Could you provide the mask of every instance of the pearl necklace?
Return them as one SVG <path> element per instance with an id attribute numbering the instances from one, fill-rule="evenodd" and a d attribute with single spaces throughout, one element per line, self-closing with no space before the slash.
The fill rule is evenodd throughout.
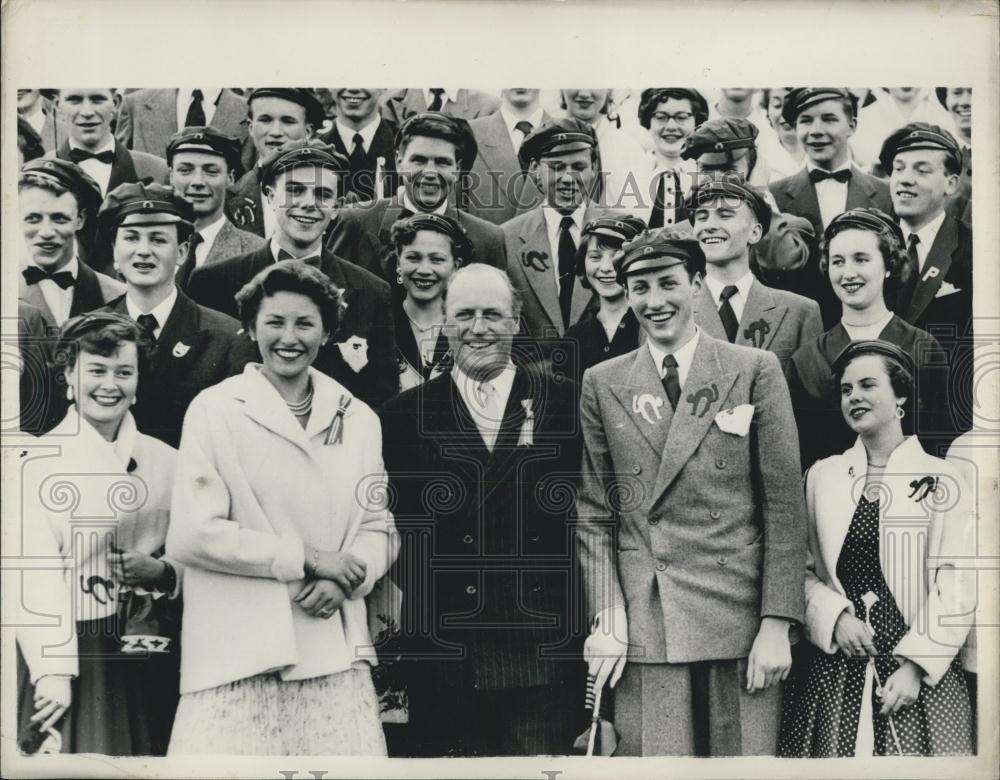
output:
<path id="1" fill-rule="evenodd" d="M 310 413 L 313 397 L 313 389 L 311 384 L 309 390 L 304 398 L 298 402 L 290 402 L 286 401 L 286 404 L 295 417 L 305 417 Z"/>

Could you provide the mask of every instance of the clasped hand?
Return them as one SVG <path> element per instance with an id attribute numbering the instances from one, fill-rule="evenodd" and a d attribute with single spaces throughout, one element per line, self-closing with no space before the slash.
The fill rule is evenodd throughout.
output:
<path id="1" fill-rule="evenodd" d="M 150 555 L 135 550 L 123 549 L 111 544 L 107 558 L 108 565 L 115 580 L 129 587 L 138 587 L 157 588 L 162 583 L 166 570 L 166 566 L 164 562 Z"/>

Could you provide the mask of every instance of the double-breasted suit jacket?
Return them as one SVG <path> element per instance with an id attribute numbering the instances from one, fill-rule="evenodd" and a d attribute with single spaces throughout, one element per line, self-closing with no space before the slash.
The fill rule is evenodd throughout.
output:
<path id="1" fill-rule="evenodd" d="M 324 142 L 331 144 L 351 162 L 350 173 L 343 186 L 343 194 L 352 195 L 359 201 L 373 200 L 389 196 L 395 193 L 398 182 L 395 167 L 395 138 L 398 127 L 383 118 L 376 129 L 369 147 L 360 165 L 356 167 L 351 158 L 352 144 L 348 147 L 335 124 L 323 137 Z M 382 179 L 377 180 L 381 168 Z"/>
<path id="2" fill-rule="evenodd" d="M 451 375 L 443 374 L 397 396 L 381 410 L 386 468 L 395 502 L 392 508 L 403 543 L 395 577 L 403 592 L 403 645 L 412 651 L 431 654 L 413 663 L 419 686 L 496 690 L 555 684 L 579 676 L 579 623 L 571 623 L 570 609 L 578 604 L 569 518 L 579 450 L 572 382 L 556 383 L 540 371 L 518 366 L 495 446 L 489 451 Z M 530 444 L 524 436 L 528 410 L 532 416 Z"/>
<path id="3" fill-rule="evenodd" d="M 468 196 L 468 209 L 470 213 L 498 225 L 502 224 L 517 215 L 533 208 L 542 202 L 543 195 L 533 181 L 523 172 L 505 122 L 498 110 L 491 115 L 474 119 L 469 124 L 478 145 L 478 154 L 471 171 L 472 181 Z M 550 117 L 543 112 L 542 123 L 550 121 Z"/>
<path id="4" fill-rule="evenodd" d="M 337 246 L 340 254 L 375 275 L 384 278 L 389 254 L 394 250 L 391 241 L 391 226 L 404 215 L 404 205 L 399 195 L 392 198 L 353 204 L 342 209 L 327 235 L 326 247 Z M 474 250 L 474 262 L 482 262 L 502 270 L 506 268 L 507 262 L 503 233 L 498 226 L 449 205 L 446 213 L 458 222 L 465 230 Z"/>
<path id="5" fill-rule="evenodd" d="M 755 279 L 750 286 L 740 319 L 738 332 L 734 343 L 770 351 L 777 354 L 783 371 L 794 352 L 803 344 L 812 341 L 822 333 L 822 323 L 818 304 L 814 301 L 793 293 L 770 288 Z M 707 286 L 703 285 L 697 305 L 695 321 L 702 330 L 717 339 L 727 340 L 726 332 Z"/>
<path id="6" fill-rule="evenodd" d="M 630 660 L 642 663 L 675 663 L 746 658 L 765 615 L 801 622 L 804 608 L 803 585 L 806 538 L 794 416 L 777 358 L 772 353 L 719 341 L 701 332 L 676 411 L 672 411 L 648 346 L 590 368 L 584 375 L 581 404 L 584 457 L 577 505 L 579 541 L 589 616 L 622 604 L 627 611 Z"/>
<path id="7" fill-rule="evenodd" d="M 177 299 L 158 336 L 156 347 L 140 380 L 135 405 L 132 412 L 140 431 L 175 447 L 179 445 L 184 416 L 193 398 L 203 390 L 241 372 L 249 358 L 240 348 L 239 323 L 230 317 L 195 303 L 182 292 L 178 290 Z M 129 317 L 124 295 L 108 304 L 111 310 Z"/>
<path id="8" fill-rule="evenodd" d="M 251 253 L 265 246 L 267 241 L 260 236 L 237 227 L 225 216 L 223 224 L 215 236 L 202 265 L 208 265 L 220 262 L 229 258 Z M 192 264 L 185 263 L 177 271 L 175 279 L 178 286 L 182 289 L 186 288 L 190 276 L 194 269 Z"/>
<path id="9" fill-rule="evenodd" d="M 376 407 L 397 394 L 399 386 L 391 299 L 388 285 L 364 270 L 324 250 L 318 266 L 344 293 L 344 304 L 337 330 L 321 349 L 313 366 L 339 382 L 371 406 Z M 198 303 L 234 317 L 239 317 L 234 296 L 254 275 L 276 262 L 269 244 L 254 252 L 198 268 L 191 274 L 187 293 Z M 368 362 L 357 371 L 345 360 L 339 345 L 350 342 L 355 337 L 365 341 Z M 242 361 L 260 362 L 260 357 L 255 345 L 244 332 L 237 341 Z"/>
<path id="10" fill-rule="evenodd" d="M 469 120 L 495 113 L 501 104 L 498 97 L 477 90 L 459 89 L 454 102 L 442 94 L 443 103 L 442 112 L 453 117 Z M 398 89 L 386 91 L 379 100 L 382 117 L 398 125 L 402 125 L 407 119 L 415 114 L 429 111 L 422 89 Z"/>
<path id="11" fill-rule="evenodd" d="M 522 298 L 522 335 L 543 339 L 565 335 L 566 326 L 562 319 L 556 276 L 558 261 L 550 244 L 542 205 L 510 220 L 502 226 L 508 260 L 508 276 Z M 576 324 L 592 300 L 594 293 L 584 288 L 574 274 L 573 280 L 574 288 L 568 325 Z M 599 217 L 603 212 L 599 209 L 591 208 L 585 213 L 584 224 Z"/>
<path id="12" fill-rule="evenodd" d="M 177 119 L 177 89 L 141 89 L 125 95 L 120 108 L 115 132 L 118 139 L 130 149 L 148 153 L 164 158 L 170 139 L 179 129 Z M 222 89 L 218 96 L 213 116 L 209 125 L 242 141 L 248 134 L 247 103 L 243 97 L 228 89 Z"/>
<path id="13" fill-rule="evenodd" d="M 840 319 L 840 304 L 827 280 L 819 270 L 820 249 L 818 240 L 807 263 L 798 270 L 772 274 L 768 279 L 771 284 L 816 300 L 820 305 L 825 329 L 831 327 Z M 769 188 L 779 211 L 808 219 L 817 238 L 823 236 L 824 229 L 815 185 L 809 180 L 808 169 L 802 168 L 798 173 L 769 184 Z M 875 207 L 887 213 L 892 213 L 892 205 L 887 182 L 854 168 L 847 186 L 846 210 L 865 207 Z"/>

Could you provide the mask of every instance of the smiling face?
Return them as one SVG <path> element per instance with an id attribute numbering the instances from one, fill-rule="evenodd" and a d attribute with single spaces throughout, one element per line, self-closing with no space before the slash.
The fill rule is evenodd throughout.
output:
<path id="1" fill-rule="evenodd" d="M 840 100 L 832 99 L 820 102 L 802 111 L 796 120 L 796 133 L 810 161 L 820 168 L 832 170 L 846 163 L 848 158 L 848 141 L 856 129 L 856 120 L 848 116 L 847 110 Z"/>
<path id="2" fill-rule="evenodd" d="M 60 111 L 69 124 L 70 137 L 83 148 L 92 149 L 102 145 L 111 138 L 111 123 L 117 108 L 114 93 L 109 89 L 99 89 L 75 88 L 61 90 L 58 103 Z"/>
<path id="3" fill-rule="evenodd" d="M 733 261 L 749 260 L 750 247 L 758 242 L 762 235 L 762 229 L 751 207 L 745 201 L 719 196 L 699 205 L 695 212 L 693 227 L 695 236 L 700 243 L 708 264 L 712 266 L 724 266 Z"/>
<path id="4" fill-rule="evenodd" d="M 421 230 L 416 232 L 414 240 L 399 251 L 398 272 L 407 297 L 415 301 L 424 302 L 432 301 L 440 297 L 446 282 L 456 269 L 456 264 L 453 256 L 451 240 L 446 236 L 434 230 Z"/>
<path id="5" fill-rule="evenodd" d="M 883 357 L 876 355 L 860 355 L 849 363 L 844 372 L 839 386 L 842 414 L 849 427 L 858 435 L 875 434 L 888 425 L 899 425 L 896 408 L 906 400 L 896 397 Z"/>
<path id="6" fill-rule="evenodd" d="M 671 97 L 657 106 L 651 116 L 649 131 L 656 153 L 666 157 L 675 157 L 680 154 L 684 142 L 697 126 L 690 100 Z"/>
<path id="7" fill-rule="evenodd" d="M 767 115 L 769 122 L 784 146 L 793 148 L 797 147 L 799 143 L 796 129 L 790 125 L 782 118 L 781 113 L 785 98 L 789 90 L 785 88 L 773 88 L 769 90 L 767 108 Z"/>
<path id="8" fill-rule="evenodd" d="M 596 236 L 588 236 L 584 264 L 584 274 L 591 287 L 601 299 L 611 302 L 620 300 L 624 295 L 624 288 L 618 283 L 613 263 L 613 259 L 619 250 L 606 246 L 602 246 Z"/>
<path id="9" fill-rule="evenodd" d="M 628 302 L 646 335 L 661 349 L 670 353 L 685 343 L 694 334 L 693 301 L 701 290 L 701 278 L 699 273 L 690 279 L 683 263 L 665 269 L 633 274 L 626 277 L 625 286 Z"/>
<path id="10" fill-rule="evenodd" d="M 232 175 L 224 158 L 214 154 L 187 151 L 175 153 L 169 175 L 169 184 L 191 204 L 196 218 L 207 220 L 221 216 L 225 203 L 227 185 L 233 182 Z"/>
<path id="11" fill-rule="evenodd" d="M 435 210 L 447 199 L 459 172 L 457 153 L 454 143 L 441 139 L 423 136 L 415 136 L 409 140 L 405 147 L 397 152 L 397 169 L 402 178 L 408 196 L 415 206 L 427 212 Z"/>
<path id="12" fill-rule="evenodd" d="M 128 286 L 142 289 L 147 292 L 172 286 L 177 265 L 183 260 L 187 244 L 178 244 L 178 227 L 174 224 L 158 225 L 122 225 L 117 228 L 114 246 L 114 258 L 115 266 L 124 278 Z"/>
<path id="13" fill-rule="evenodd" d="M 366 124 L 376 113 L 378 107 L 377 103 L 381 90 L 362 88 L 344 88 L 337 91 L 334 95 L 334 102 L 336 106 L 338 117 L 344 118 L 360 125 Z"/>
<path id="14" fill-rule="evenodd" d="M 121 420 L 131 405 L 136 394 L 138 382 L 138 352 L 135 342 L 122 342 L 116 352 L 107 357 L 81 350 L 72 369 L 66 371 L 67 386 L 72 388 L 77 409 L 81 416 L 96 429 L 116 431 Z"/>
<path id="15" fill-rule="evenodd" d="M 51 191 L 35 186 L 21 188 L 19 195 L 19 203 L 23 238 L 31 258 L 36 265 L 51 272 L 57 271 L 70 262 L 75 252 L 75 233 L 83 227 L 84 217 L 79 211 L 75 196 L 68 192 L 58 195 Z"/>
<path id="16" fill-rule="evenodd" d="M 279 148 L 285 143 L 311 137 L 315 129 L 306 119 L 306 109 L 301 105 L 279 97 L 263 96 L 254 98 L 250 104 L 250 133 L 259 156 L 262 157 Z"/>
<path id="17" fill-rule="evenodd" d="M 568 114 L 573 117 L 584 122 L 591 123 L 596 121 L 607 101 L 610 91 L 597 89 L 583 89 L 581 90 L 563 90 L 562 93 Z"/>
<path id="18" fill-rule="evenodd" d="M 917 149 L 898 153 L 893 160 L 889 182 L 893 208 L 897 215 L 911 225 L 920 227 L 941 213 L 948 197 L 954 193 L 958 185 L 958 176 L 947 172 L 945 167 L 946 151 Z"/>
<path id="19" fill-rule="evenodd" d="M 263 362 L 263 373 L 271 382 L 293 380 L 305 372 L 315 359 L 321 346 L 325 343 L 329 335 L 324 329 L 320 307 L 309 297 L 301 293 L 286 291 L 279 291 L 262 299 L 257 315 L 249 330 L 251 338 L 257 343 Z"/>
<path id="20" fill-rule="evenodd" d="M 586 149 L 553 156 L 546 156 L 537 161 L 532 161 L 529 171 L 546 197 L 547 204 L 561 213 L 569 214 L 576 210 L 588 197 L 593 185 L 596 173 L 591 150 Z"/>
<path id="21" fill-rule="evenodd" d="M 883 257 L 879 249 L 877 236 L 871 231 L 856 229 L 847 229 L 836 234 L 830 241 L 828 276 L 834 291 L 844 307 L 859 311 L 864 311 L 883 301 L 883 288 L 888 274 Z"/>
<path id="22" fill-rule="evenodd" d="M 470 266 L 454 278 L 447 291 L 444 329 L 456 366 L 466 375 L 476 378 L 491 378 L 509 363 L 513 338 L 519 328 L 508 283 L 493 268 L 481 268 Z"/>
<path id="23" fill-rule="evenodd" d="M 952 117 L 959 132 L 967 138 L 971 137 L 972 88 L 959 87 L 957 88 L 948 88 L 945 97 L 945 106 Z"/>
<path id="24" fill-rule="evenodd" d="M 328 168 L 305 165 L 283 171 L 277 176 L 273 184 L 265 188 L 265 194 L 275 214 L 276 232 L 279 242 L 288 247 L 305 250 L 313 248 L 321 240 L 325 230 L 337 212 L 338 174 Z"/>

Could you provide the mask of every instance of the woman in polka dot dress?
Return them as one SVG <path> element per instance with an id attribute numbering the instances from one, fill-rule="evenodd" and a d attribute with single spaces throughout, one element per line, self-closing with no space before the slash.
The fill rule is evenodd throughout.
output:
<path id="1" fill-rule="evenodd" d="M 805 646 L 786 691 L 778 755 L 793 757 L 831 757 L 877 755 L 965 755 L 975 753 L 969 695 L 958 657 L 976 601 L 974 572 L 961 565 L 975 554 L 973 503 L 958 474 L 948 463 L 925 453 L 916 438 L 903 436 L 900 422 L 903 405 L 913 389 L 913 358 L 886 341 L 851 342 L 836 359 L 833 370 L 845 420 L 859 438 L 848 452 L 818 461 L 807 474 L 806 485 L 809 537 L 806 583 L 806 631 L 811 644 Z"/>

